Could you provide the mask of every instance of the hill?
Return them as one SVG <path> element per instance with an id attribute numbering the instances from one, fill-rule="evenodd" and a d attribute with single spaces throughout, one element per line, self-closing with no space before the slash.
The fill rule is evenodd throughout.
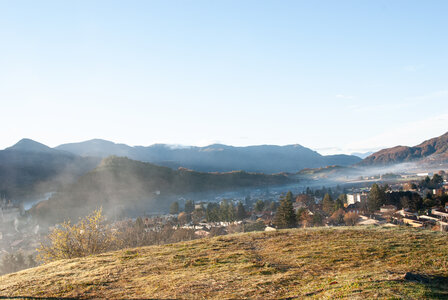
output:
<path id="1" fill-rule="evenodd" d="M 117 144 L 103 140 L 97 139 L 83 142 L 61 145 L 55 148 L 83 156 L 91 156 L 106 157 L 111 155 L 124 156 L 137 160 L 148 162 L 173 168 L 183 167 L 202 172 L 227 172 L 237 170 L 244 170 L 250 172 L 271 173 L 288 172 L 296 172 L 304 168 L 313 168 L 324 167 L 328 165 L 340 165 L 344 166 L 354 164 L 360 161 L 360 157 L 347 155 L 337 155 L 323 156 L 316 152 L 300 145 L 275 146 L 269 145 L 238 147 L 216 144 L 204 147 L 183 147 L 158 144 L 146 147 L 139 146 L 132 147 L 122 144 Z"/>
<path id="2" fill-rule="evenodd" d="M 377 165 L 385 165 L 416 161 L 424 159 L 433 160 L 448 160 L 448 132 L 439 137 L 433 138 L 413 147 L 403 146 L 398 146 L 381 150 L 367 157 L 358 164 L 360 165 L 366 166 Z"/>
<path id="3" fill-rule="evenodd" d="M 253 298 L 260 299 L 321 298 L 330 299 L 336 298 L 367 299 L 378 298 L 431 299 L 448 297 L 448 236 L 441 233 L 403 228 L 382 228 L 341 227 L 333 228 L 298 229 L 266 233 L 249 233 L 210 238 L 161 246 L 154 246 L 117 251 L 89 257 L 58 261 L 31 269 L 0 277 L 0 295 L 8 297 L 63 297 L 115 299 L 181 298 L 192 299 L 232 299 Z"/>
<path id="4" fill-rule="evenodd" d="M 124 211 L 128 212 L 133 210 L 138 212 L 167 210 L 171 202 L 181 195 L 185 197 L 190 193 L 196 193 L 214 191 L 234 190 L 245 187 L 281 185 L 291 183 L 292 179 L 284 174 L 270 175 L 251 173 L 240 171 L 221 173 L 205 173 L 193 171 L 186 169 L 173 170 L 170 168 L 128 159 L 121 157 L 110 157 L 103 160 L 97 168 L 80 177 L 78 181 L 46 201 L 42 202 L 32 210 L 33 214 L 41 219 L 48 219 L 83 216 L 93 209 L 102 206 L 107 215 L 116 215 Z"/>
<path id="5" fill-rule="evenodd" d="M 5 196 L 10 199 L 25 198 L 37 192 L 47 192 L 57 188 L 61 185 L 72 181 L 79 176 L 92 169 L 99 163 L 99 159 L 83 157 L 77 156 L 71 153 L 50 148 L 42 144 L 29 139 L 23 139 L 13 146 L 0 151 L 0 194 Z"/>
<path id="6" fill-rule="evenodd" d="M 340 179 L 345 179 L 350 176 L 351 177 L 359 176 L 360 172 L 358 168 L 352 167 L 332 166 L 328 166 L 323 168 L 308 169 L 304 169 L 297 173 L 299 176 L 299 178 L 305 178 L 310 179 L 308 178 L 319 179 L 331 179 L 335 180 Z"/>

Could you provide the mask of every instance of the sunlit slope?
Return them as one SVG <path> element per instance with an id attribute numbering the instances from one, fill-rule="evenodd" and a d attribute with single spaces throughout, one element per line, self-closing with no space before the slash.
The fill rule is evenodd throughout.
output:
<path id="1" fill-rule="evenodd" d="M 397 164 L 399 163 L 423 160 L 430 161 L 446 162 L 448 159 L 448 132 L 440 136 L 433 138 L 423 142 L 420 144 L 412 147 L 404 146 L 398 146 L 381 150 L 372 154 L 359 163 L 357 164 L 364 166 Z"/>
<path id="2" fill-rule="evenodd" d="M 21 272 L 0 277 L 0 295 L 7 296 L 106 298 L 251 298 L 266 299 L 296 297 L 334 298 L 339 297 L 355 299 L 378 298 L 402 298 L 415 299 L 448 297 L 448 237 L 438 232 L 420 231 L 410 229 L 350 228 L 337 228 L 299 229 L 266 233 L 256 233 L 232 235 L 161 246 L 155 246 L 118 251 L 90 257 L 68 260 L 63 260 Z M 414 281 L 403 279 L 407 272 L 413 273 Z"/>

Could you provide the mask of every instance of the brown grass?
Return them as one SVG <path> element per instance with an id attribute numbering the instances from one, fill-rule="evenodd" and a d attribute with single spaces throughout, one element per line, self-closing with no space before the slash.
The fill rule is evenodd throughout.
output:
<path id="1" fill-rule="evenodd" d="M 197 299 L 208 298 L 222 299 L 239 298 L 263 299 L 294 298 L 349 298 L 353 299 L 386 298 L 422 299 L 427 298 L 448 298 L 448 236 L 437 232 L 402 228 L 380 228 L 343 227 L 335 228 L 297 229 L 266 233 L 246 233 L 165 245 L 122 250 L 84 258 L 57 261 L 39 267 L 0 277 L 0 295 L 9 296 L 104 298 L 193 298 Z M 425 276 L 426 282 L 404 281 L 405 272 L 411 272 Z"/>

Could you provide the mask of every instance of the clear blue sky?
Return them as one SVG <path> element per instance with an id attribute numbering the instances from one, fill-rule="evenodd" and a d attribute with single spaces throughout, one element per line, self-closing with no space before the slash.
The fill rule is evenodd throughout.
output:
<path id="1" fill-rule="evenodd" d="M 217 142 L 234 145 L 267 144 L 301 144 L 324 153 L 363 151 L 399 144 L 413 144 L 448 131 L 448 1 L 259 1 L 41 1 L 0 0 L 0 148 L 7 147 L 25 136 L 53 146 L 63 143 L 99 138 L 135 145 L 149 145 L 155 143 L 202 145 Z"/>

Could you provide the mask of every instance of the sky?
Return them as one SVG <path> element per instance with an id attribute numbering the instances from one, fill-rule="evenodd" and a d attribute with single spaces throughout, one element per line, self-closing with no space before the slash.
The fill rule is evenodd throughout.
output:
<path id="1" fill-rule="evenodd" d="M 397 145 L 413 145 L 448 132 L 448 1 L 319 1 L 223 1 L 94 1 L 44 1 L 0 0 L 0 148 L 8 147 L 22 138 L 30 138 L 50 146 L 99 138 L 132 145 L 148 145 L 159 143 L 202 146 L 217 143 L 240 146 L 266 144 L 301 144 L 323 154 L 365 152 Z"/>

